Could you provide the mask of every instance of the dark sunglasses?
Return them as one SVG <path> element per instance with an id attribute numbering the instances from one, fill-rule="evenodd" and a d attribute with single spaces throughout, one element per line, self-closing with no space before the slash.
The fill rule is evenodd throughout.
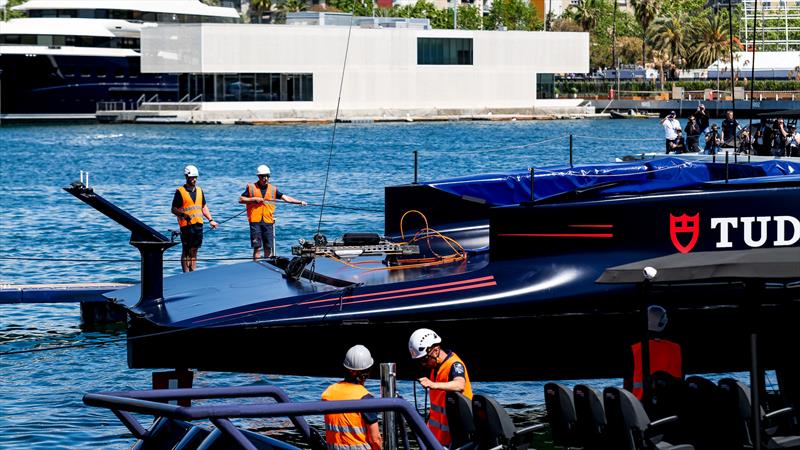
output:
<path id="1" fill-rule="evenodd" d="M 258 178 L 269 178 L 269 175 L 258 175 Z"/>

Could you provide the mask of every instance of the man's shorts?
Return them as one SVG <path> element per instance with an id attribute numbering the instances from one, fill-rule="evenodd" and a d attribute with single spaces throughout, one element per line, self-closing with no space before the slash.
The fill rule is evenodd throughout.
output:
<path id="1" fill-rule="evenodd" d="M 200 248 L 203 240 L 203 223 L 198 223 L 185 226 L 180 228 L 181 241 L 184 248 Z"/>
<path id="2" fill-rule="evenodd" d="M 254 249 L 258 249 L 266 246 L 270 249 L 270 253 L 274 254 L 274 224 L 262 222 L 258 222 L 254 223 L 250 223 L 250 231 L 251 247 Z"/>

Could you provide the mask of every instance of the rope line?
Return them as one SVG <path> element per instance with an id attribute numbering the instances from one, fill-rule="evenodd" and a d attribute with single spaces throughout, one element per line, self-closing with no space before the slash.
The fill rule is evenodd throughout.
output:
<path id="1" fill-rule="evenodd" d="M 594 140 L 622 141 L 634 141 L 638 142 L 645 141 L 664 141 L 664 139 L 658 138 L 623 138 L 609 137 L 593 136 L 573 135 L 574 138 L 580 138 Z"/>

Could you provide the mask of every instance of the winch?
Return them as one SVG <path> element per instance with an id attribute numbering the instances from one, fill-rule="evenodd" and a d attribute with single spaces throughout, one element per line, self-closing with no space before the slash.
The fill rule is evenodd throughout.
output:
<path id="1" fill-rule="evenodd" d="M 312 241 L 308 241 L 302 238 L 298 240 L 299 244 L 292 247 L 292 253 L 295 257 L 290 261 L 285 271 L 287 277 L 294 280 L 298 279 L 307 265 L 316 257 L 328 257 L 347 261 L 360 256 L 386 256 L 386 265 L 395 265 L 397 256 L 417 255 L 420 251 L 419 245 L 392 242 L 374 233 L 345 233 L 340 239 L 329 242 L 325 236 L 320 234 L 315 235 Z"/>

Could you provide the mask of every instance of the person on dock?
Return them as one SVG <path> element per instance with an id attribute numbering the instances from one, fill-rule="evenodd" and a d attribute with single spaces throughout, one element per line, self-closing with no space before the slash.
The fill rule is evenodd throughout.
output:
<path id="1" fill-rule="evenodd" d="M 173 197 L 171 212 L 176 216 L 180 227 L 180 234 L 182 246 L 181 265 L 183 272 L 190 272 L 196 270 L 197 254 L 202 244 L 204 222 L 203 217 L 207 218 L 212 229 L 216 229 L 218 224 L 213 220 L 207 204 L 207 200 L 201 188 L 197 184 L 199 172 L 195 165 L 187 165 L 184 170 L 185 184 L 177 189 Z"/>
<path id="2" fill-rule="evenodd" d="M 705 153 L 708 154 L 713 155 L 719 152 L 720 146 L 722 141 L 719 132 L 718 125 L 713 123 L 709 132 L 705 136 Z"/>
<path id="3" fill-rule="evenodd" d="M 680 381 L 683 377 L 681 348 L 679 344 L 660 337 L 668 321 L 667 312 L 663 307 L 656 305 L 650 305 L 647 310 L 649 353 L 648 363 L 650 375 L 661 372 Z M 624 379 L 624 387 L 635 395 L 638 399 L 642 400 L 645 394 L 642 344 L 640 340 L 631 346 L 632 360 L 632 369 L 631 376 Z"/>
<path id="4" fill-rule="evenodd" d="M 440 443 L 444 446 L 450 446 L 452 440 L 449 431 L 448 420 L 446 414 L 446 396 L 448 392 L 455 392 L 459 393 L 472 400 L 472 391 L 469 376 L 464 362 L 453 352 L 442 349 L 441 344 L 442 340 L 433 330 L 422 328 L 415 331 L 411 336 L 408 343 L 409 350 L 412 358 L 420 363 L 423 369 L 430 370 L 430 376 L 419 378 L 419 383 L 425 388 L 430 389 L 431 408 L 428 423 L 429 428 Z"/>
<path id="5" fill-rule="evenodd" d="M 722 146 L 730 148 L 738 148 L 741 143 L 738 133 L 742 128 L 740 124 L 735 120 L 733 111 L 726 111 L 726 118 L 722 120 L 721 133 Z"/>
<path id="6" fill-rule="evenodd" d="M 788 134 L 784 120 L 780 117 L 773 125 L 774 136 L 772 141 L 771 152 L 771 156 L 783 156 L 785 153 L 785 149 L 787 141 Z"/>
<path id="7" fill-rule="evenodd" d="M 786 146 L 785 155 L 795 157 L 800 156 L 800 133 L 798 133 L 796 125 L 790 125 L 786 139 Z"/>
<path id="8" fill-rule="evenodd" d="M 702 133 L 706 132 L 709 126 L 709 117 L 705 109 L 705 105 L 701 103 L 698 106 L 696 111 L 694 112 L 692 117 L 694 117 L 699 128 Z"/>
<path id="9" fill-rule="evenodd" d="M 677 136 L 677 130 L 681 130 L 680 122 L 676 119 L 676 115 L 675 111 L 671 111 L 666 117 L 662 119 L 660 123 L 661 123 L 664 129 L 665 133 L 665 141 L 666 139 L 665 147 L 666 153 L 670 153 L 671 148 L 671 144 Z"/>
<path id="10" fill-rule="evenodd" d="M 700 136 L 703 130 L 698 123 L 695 116 L 691 116 L 687 119 L 686 130 L 686 145 L 689 152 L 700 152 L 699 143 Z"/>
<path id="11" fill-rule="evenodd" d="M 302 201 L 281 193 L 275 185 L 269 183 L 271 171 L 267 165 L 259 165 L 256 171 L 258 182 L 248 184 L 239 199 L 239 203 L 246 205 L 249 225 L 251 246 L 253 250 L 253 261 L 257 261 L 260 257 L 261 248 L 264 247 L 264 257 L 275 256 L 275 234 L 274 221 L 275 203 L 279 200 L 288 203 L 306 206 L 306 202 Z"/>
<path id="12" fill-rule="evenodd" d="M 324 416 L 325 430 L 325 437 L 328 450 L 381 450 L 383 446 L 378 424 L 378 414 L 374 412 L 364 413 L 346 413 L 328 414 Z M 343 363 L 346 373 L 343 380 L 329 386 L 323 393 L 321 397 L 322 401 L 357 400 L 374 398 L 364 386 L 374 361 L 368 349 L 362 345 L 355 345 L 347 351 Z"/>
<path id="13" fill-rule="evenodd" d="M 686 147 L 684 139 L 682 133 L 682 129 L 676 129 L 676 137 L 670 142 L 669 147 L 669 151 L 666 153 L 671 153 L 680 154 L 686 152 Z"/>

